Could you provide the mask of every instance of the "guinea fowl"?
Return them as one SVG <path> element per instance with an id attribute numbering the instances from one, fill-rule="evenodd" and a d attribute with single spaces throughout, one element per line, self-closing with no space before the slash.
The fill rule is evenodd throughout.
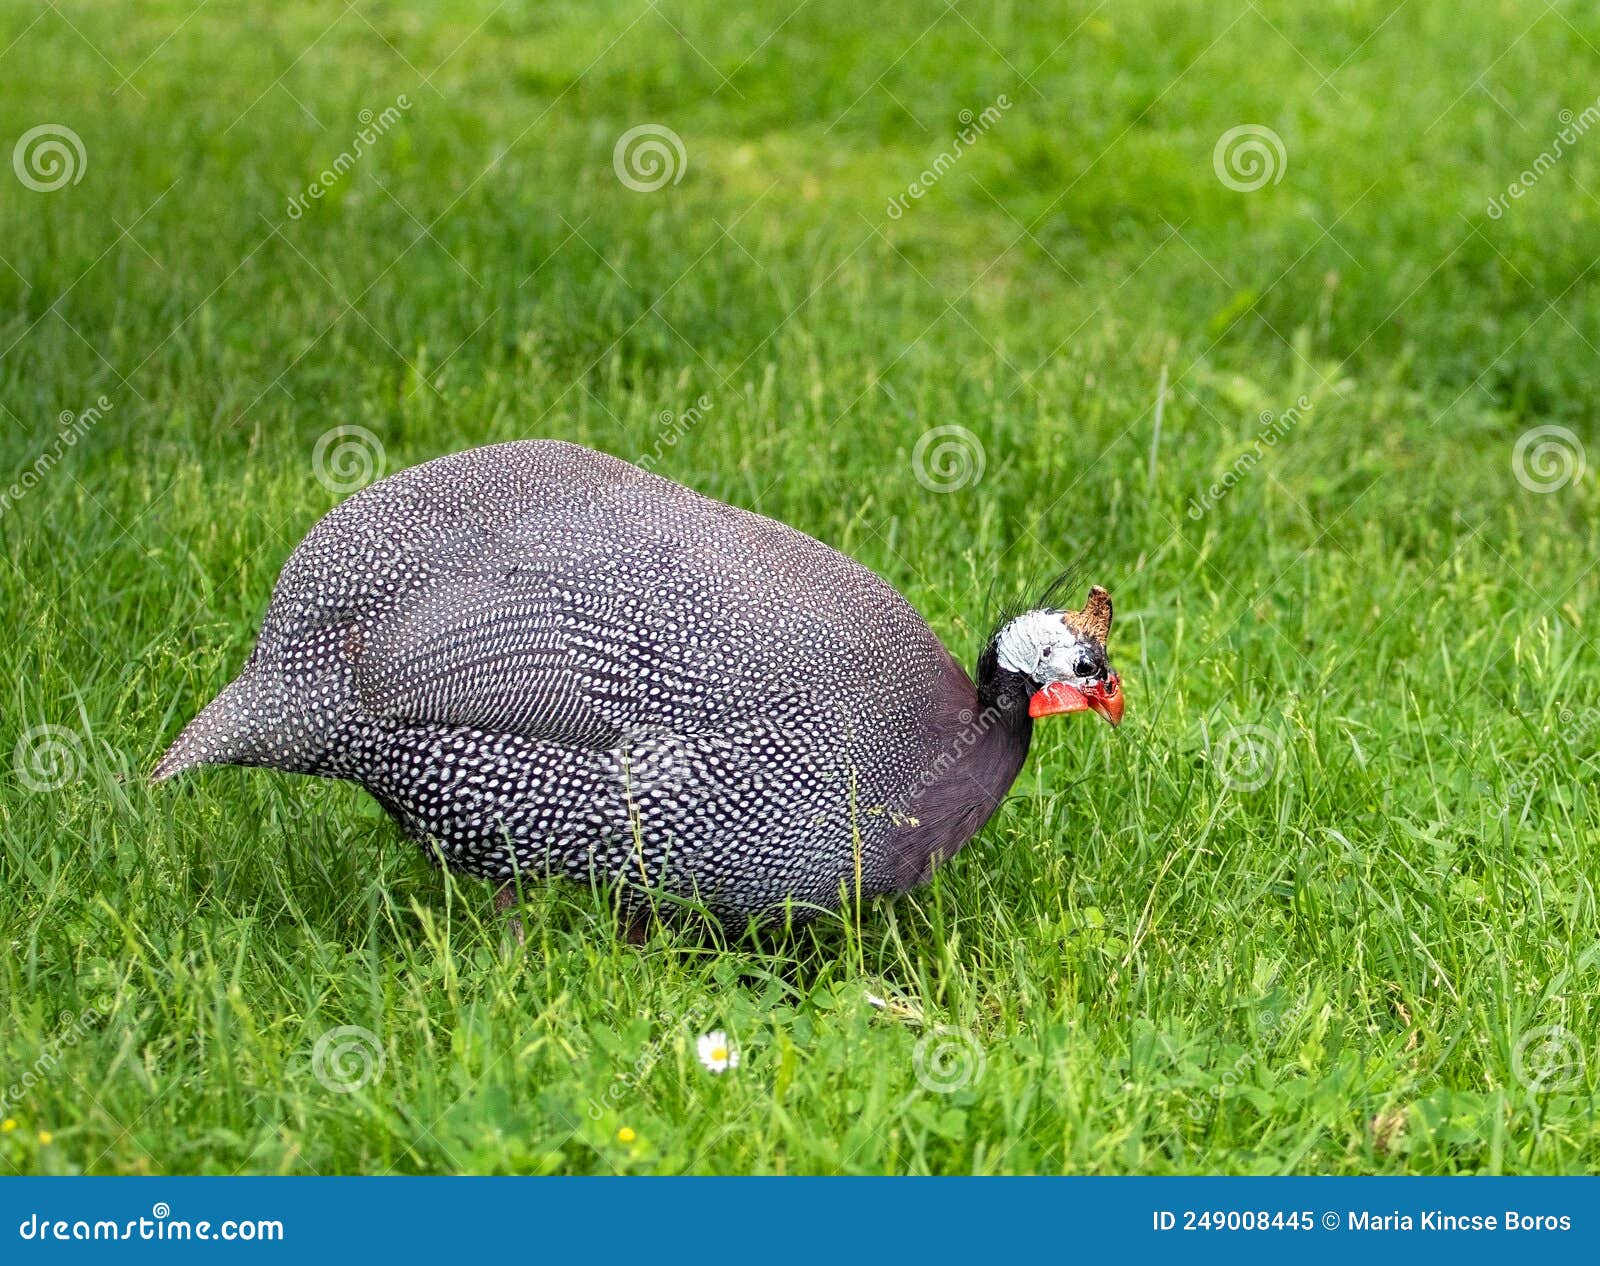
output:
<path id="1" fill-rule="evenodd" d="M 627 905 L 649 890 L 696 901 L 721 918 L 804 918 L 847 897 L 884 894 L 917 886 L 986 824 L 1023 766 L 1034 718 L 1089 709 L 1118 724 L 1124 700 L 1105 651 L 1113 610 L 1106 590 L 1093 587 L 1081 612 L 1041 608 L 1005 621 L 981 652 L 975 685 L 916 611 L 878 575 L 807 535 L 575 444 L 542 440 L 497 444 L 439 458 L 379 481 L 328 512 L 287 560 L 245 668 L 182 732 L 152 772 L 155 781 L 205 763 L 255 766 L 359 782 L 438 863 L 498 882 L 504 906 L 517 879 L 560 875 L 617 883 Z"/>

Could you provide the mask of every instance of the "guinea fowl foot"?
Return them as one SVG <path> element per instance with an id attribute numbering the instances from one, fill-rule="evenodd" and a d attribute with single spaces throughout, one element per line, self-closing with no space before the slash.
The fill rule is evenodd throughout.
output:
<path id="1" fill-rule="evenodd" d="M 516 885 L 510 881 L 505 881 L 497 888 L 494 900 L 496 914 L 503 914 L 514 907 L 517 901 Z M 520 915 L 512 913 L 507 922 L 512 937 L 518 947 L 525 944 L 525 934 Z"/>

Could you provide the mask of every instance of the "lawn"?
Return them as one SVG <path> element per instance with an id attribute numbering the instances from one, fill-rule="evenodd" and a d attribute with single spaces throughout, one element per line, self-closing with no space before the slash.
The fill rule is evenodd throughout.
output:
<path id="1" fill-rule="evenodd" d="M 27 1173 L 689 1173 L 1562 1172 L 1600 1169 L 1600 811 L 1591 788 L 1600 728 L 1594 378 L 1600 338 L 1600 18 L 1584 6 L 1260 1 L 868 6 L 841 0 L 270 4 L 0 4 L 0 522 L 6 699 L 0 731 L 0 1167 Z M 243 662 L 282 561 L 321 514 L 377 474 L 485 442 L 541 436 L 581 441 L 812 533 L 887 577 L 971 665 L 999 608 L 1070 564 L 1117 599 L 1111 650 L 1129 696 L 1121 730 L 1070 716 L 1039 726 L 1029 763 L 996 820 L 927 888 L 783 935 L 659 926 L 642 948 L 619 937 L 606 893 L 560 884 L 528 896 L 526 947 L 512 947 L 481 883 L 445 880 L 357 788 L 219 768 L 152 789 L 142 779 L 168 740 Z M 719 1076 L 700 1065 L 696 1037 L 723 1029 L 740 1059 Z"/>

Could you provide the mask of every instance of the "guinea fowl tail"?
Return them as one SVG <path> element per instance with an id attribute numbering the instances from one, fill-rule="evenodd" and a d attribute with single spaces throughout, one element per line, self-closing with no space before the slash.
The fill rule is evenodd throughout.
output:
<path id="1" fill-rule="evenodd" d="M 198 765 L 240 763 L 254 754 L 255 719 L 249 706 L 250 684 L 247 677 L 240 677 L 218 694 L 182 731 L 150 773 L 149 782 L 157 783 Z"/>

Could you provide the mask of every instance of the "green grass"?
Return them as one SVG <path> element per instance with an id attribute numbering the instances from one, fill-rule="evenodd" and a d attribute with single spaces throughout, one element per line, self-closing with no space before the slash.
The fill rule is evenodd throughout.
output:
<path id="1" fill-rule="evenodd" d="M 0 1163 L 21 1172 L 1550 1172 L 1600 1167 L 1600 1005 L 1596 479 L 1535 494 L 1514 476 L 1513 449 L 1530 427 L 1560 425 L 1594 446 L 1600 130 L 1576 138 L 1498 219 L 1486 209 L 1596 96 L 1600 20 L 1582 6 L 1182 3 L 975 5 L 457 4 L 39 6 L 0 4 L 2 149 L 38 123 L 69 125 L 88 155 L 79 184 L 33 193 L 0 163 L 0 477 L 46 467 L 2 512 L 5 704 L 0 732 L 0 1080 L 32 1082 L 6 1101 Z M 1003 594 L 1074 560 L 1118 601 L 1112 651 L 1129 693 L 1127 724 L 1049 723 L 997 820 L 928 888 L 783 938 L 659 930 L 642 950 L 618 941 L 604 894 L 564 885 L 530 895 L 526 952 L 511 953 L 479 883 L 447 884 L 355 789 L 224 769 L 151 790 L 141 778 L 171 735 L 241 664 L 283 558 L 337 498 L 312 471 L 318 438 L 339 425 L 372 430 L 389 470 L 486 441 L 552 435 L 596 446 L 813 533 L 889 578 L 969 663 Z M 620 133 L 650 121 L 672 127 L 688 155 L 680 183 L 633 193 L 611 165 Z M 1287 155 L 1278 183 L 1241 193 L 1213 172 L 1216 139 L 1240 123 L 1271 127 Z M 912 477 L 918 437 L 950 423 L 979 437 L 982 478 L 943 494 Z M 383 1070 L 352 1094 L 315 1076 L 317 1040 L 342 1025 L 373 1033 Z M 411 107 L 302 218 L 286 205 L 401 93 Z M 898 220 L 885 209 L 1001 93 L 1012 105 Z M 694 1036 L 715 1027 L 734 1035 L 741 1066 L 716 1078 L 695 1061 Z M 1256 458 L 1263 422 L 1305 396 L 1312 406 Z M 1233 760 L 1242 733 L 1267 756 L 1256 788 Z M 58 430 L 103 395 L 109 407 L 69 446 Z M 64 745 L 53 769 L 29 772 L 44 725 Z M 1230 471 L 1239 478 L 1211 509 L 1188 509 Z M 699 422 L 662 423 L 706 396 Z"/>

